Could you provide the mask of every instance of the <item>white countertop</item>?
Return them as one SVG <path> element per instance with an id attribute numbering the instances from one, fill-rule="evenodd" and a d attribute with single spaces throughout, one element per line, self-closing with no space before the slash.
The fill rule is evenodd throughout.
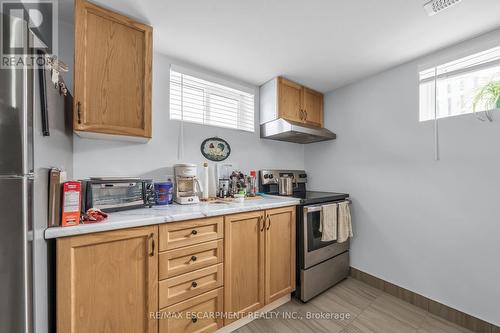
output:
<path id="1" fill-rule="evenodd" d="M 54 227 L 45 229 L 45 239 L 49 239 L 77 235 L 106 231 L 127 228 L 165 223 L 215 216 L 232 214 L 241 212 L 252 211 L 296 205 L 299 205 L 299 199 L 288 197 L 284 197 L 265 195 L 260 199 L 246 200 L 242 203 L 228 202 L 230 203 L 202 203 L 191 205 L 181 205 L 175 204 L 163 206 L 155 206 L 152 208 L 147 208 L 111 213 L 105 221 L 98 223 L 64 227 Z"/>

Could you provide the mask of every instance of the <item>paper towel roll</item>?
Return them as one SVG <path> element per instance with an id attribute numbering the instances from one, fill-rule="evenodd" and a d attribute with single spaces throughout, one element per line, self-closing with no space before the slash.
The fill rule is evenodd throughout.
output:
<path id="1" fill-rule="evenodd" d="M 208 163 L 205 162 L 203 165 L 203 199 L 206 200 L 209 198 L 209 187 L 210 189 L 209 182 L 209 170 Z"/>
<path id="2" fill-rule="evenodd" d="M 218 182 L 218 180 L 216 176 L 216 166 L 217 165 L 213 164 L 209 166 L 209 174 L 208 189 L 209 197 L 213 198 L 217 196 Z"/>

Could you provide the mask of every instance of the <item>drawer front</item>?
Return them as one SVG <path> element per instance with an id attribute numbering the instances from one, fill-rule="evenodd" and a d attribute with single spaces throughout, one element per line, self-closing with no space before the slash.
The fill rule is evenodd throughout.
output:
<path id="1" fill-rule="evenodd" d="M 159 279 L 161 280 L 196 270 L 202 268 L 214 265 L 223 262 L 223 240 L 218 240 L 216 241 L 208 242 L 160 253 L 159 258 Z"/>
<path id="2" fill-rule="evenodd" d="M 168 319 L 161 319 L 159 325 L 159 333 L 206 333 L 215 331 L 223 326 L 223 320 L 220 318 L 214 318 L 216 313 L 221 313 L 223 310 L 223 288 L 219 288 L 166 308 L 160 311 L 176 315 Z"/>
<path id="3" fill-rule="evenodd" d="M 223 284 L 223 263 L 217 265 L 211 266 L 164 280 L 160 281 L 159 286 L 159 307 L 163 308 L 214 289 L 221 287 Z"/>
<path id="4" fill-rule="evenodd" d="M 192 245 L 223 238 L 223 216 L 217 217 L 187 221 L 166 224 L 160 225 L 159 232 L 159 247 L 160 251 L 165 251 L 181 247 Z"/>

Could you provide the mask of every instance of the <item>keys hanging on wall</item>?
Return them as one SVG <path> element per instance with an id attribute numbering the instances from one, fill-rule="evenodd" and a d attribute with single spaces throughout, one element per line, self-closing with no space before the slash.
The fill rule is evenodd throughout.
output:
<path id="1" fill-rule="evenodd" d="M 60 77 L 58 84 L 59 94 L 62 95 L 67 96 L 68 90 L 66 85 L 62 77 Z"/>
<path id="2" fill-rule="evenodd" d="M 66 85 L 61 74 L 68 72 L 69 68 L 65 63 L 60 60 L 55 56 L 46 55 L 46 66 L 51 72 L 51 80 L 55 88 L 59 90 L 59 94 L 67 96 L 68 90 Z"/>

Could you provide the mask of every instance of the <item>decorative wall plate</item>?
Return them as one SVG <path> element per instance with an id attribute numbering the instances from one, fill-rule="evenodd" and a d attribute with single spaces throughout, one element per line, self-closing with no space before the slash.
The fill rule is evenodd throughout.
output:
<path id="1" fill-rule="evenodd" d="M 213 137 L 204 140 L 201 145 L 201 151 L 204 157 L 209 160 L 219 162 L 217 161 L 222 161 L 228 158 L 231 152 L 231 148 L 227 141 L 223 139 L 217 137 Z"/>

